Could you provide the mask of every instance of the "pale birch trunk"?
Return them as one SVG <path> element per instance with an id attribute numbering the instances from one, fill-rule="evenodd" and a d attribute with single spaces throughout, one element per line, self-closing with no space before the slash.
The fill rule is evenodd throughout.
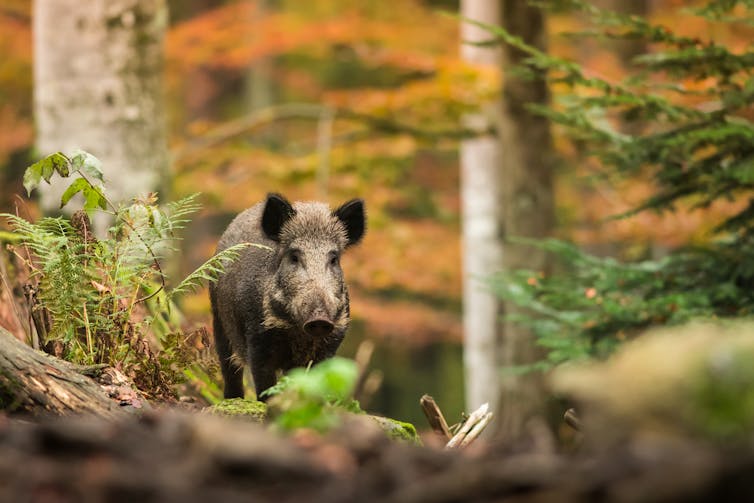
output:
<path id="1" fill-rule="evenodd" d="M 35 0 L 33 14 L 34 46 L 34 98 L 37 139 L 36 145 L 40 155 L 79 148 L 89 151 L 103 162 L 108 193 L 115 200 L 124 200 L 141 193 L 162 188 L 167 174 L 168 163 L 162 83 L 163 61 L 163 39 L 167 24 L 167 8 L 165 0 Z M 61 184 L 54 189 L 41 192 L 43 206 L 49 210 L 58 208 Z"/>
<path id="2" fill-rule="evenodd" d="M 493 274 L 501 270 L 503 265 L 503 226 L 501 174 L 502 153 L 499 137 L 483 136 L 461 142 L 461 176 L 463 271 L 463 313 L 465 385 L 467 409 L 474 410 L 487 401 L 494 411 L 500 395 L 501 307 L 501 303 L 491 292 L 485 281 Z M 473 25 L 461 22 L 461 52 L 463 59 L 472 63 L 501 66 L 500 48 L 478 47 L 462 43 L 490 39 L 490 34 Z M 500 2 L 485 0 L 461 0 L 461 16 L 490 24 L 500 24 Z M 481 113 L 466 118 L 467 124 L 483 130 L 486 122 L 494 121 L 499 114 L 499 103 L 489 103 Z"/>

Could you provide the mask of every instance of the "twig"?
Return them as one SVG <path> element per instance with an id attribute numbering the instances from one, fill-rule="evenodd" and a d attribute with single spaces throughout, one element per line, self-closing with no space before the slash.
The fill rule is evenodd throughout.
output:
<path id="1" fill-rule="evenodd" d="M 91 357 L 93 352 L 93 346 L 91 334 L 90 325 L 86 303 L 85 301 L 83 304 L 83 311 L 85 334 L 86 334 L 87 350 L 88 356 Z"/>
<path id="2" fill-rule="evenodd" d="M 28 283 L 23 286 L 24 295 L 27 299 L 29 317 L 28 321 L 29 329 L 29 335 L 34 349 L 43 349 L 46 342 L 46 337 L 51 327 L 49 315 L 45 307 L 41 306 L 42 313 L 35 311 L 37 301 L 36 295 L 38 280 L 35 285 L 34 278 L 35 265 L 27 242 L 24 240 L 21 245 L 26 253 L 26 258 L 22 257 L 20 253 L 16 251 L 15 246 L 11 252 L 22 261 L 29 271 L 28 276 Z M 24 200 L 16 193 L 17 202 L 14 206 L 16 217 L 22 218 L 19 211 L 19 202 L 27 214 L 26 220 L 29 220 L 30 216 Z M 33 299 L 27 295 L 29 295 L 28 288 L 34 292 Z M 42 324 L 42 320 L 46 322 Z"/>
<path id="3" fill-rule="evenodd" d="M 173 151 L 171 156 L 174 163 L 197 151 L 204 150 L 215 146 L 223 142 L 264 125 L 278 121 L 292 119 L 299 119 L 320 120 L 322 112 L 322 107 L 316 104 L 300 103 L 292 103 L 260 109 L 242 117 L 222 124 L 196 140 Z"/>
<path id="4" fill-rule="evenodd" d="M 356 362 L 359 373 L 356 386 L 354 388 L 354 396 L 359 395 L 363 389 L 368 373 L 368 367 L 374 351 L 374 343 L 369 340 L 364 340 L 358 346 L 354 360 Z"/>
<path id="5" fill-rule="evenodd" d="M 470 444 L 481 432 L 487 425 L 491 419 L 492 413 L 488 411 L 489 407 L 489 403 L 485 403 L 472 413 L 460 429 L 446 445 L 446 449 L 449 449 L 459 447 L 464 447 Z M 463 442 L 465 438 L 469 435 L 471 431 L 474 431 L 474 437 L 467 442 Z M 478 428 L 474 427 L 479 423 L 484 423 Z"/>
<path id="6" fill-rule="evenodd" d="M 366 407 L 371 399 L 380 387 L 383 381 L 384 377 L 383 373 L 378 370 L 374 370 L 369 372 L 366 379 L 360 396 L 359 401 L 363 407 Z"/>
<path id="7" fill-rule="evenodd" d="M 434 400 L 432 396 L 425 394 L 420 398 L 420 404 L 425 415 L 432 429 L 449 440 L 453 437 L 450 432 L 446 421 L 439 407 Z"/>
<path id="8" fill-rule="evenodd" d="M 381 384 L 382 376 L 374 371 L 370 372 L 368 367 L 374 352 L 375 346 L 373 342 L 369 340 L 364 340 L 359 345 L 356 352 L 355 359 L 359 372 L 353 394 L 354 398 L 363 405 Z"/>
<path id="9" fill-rule="evenodd" d="M 259 110 L 240 118 L 225 123 L 210 131 L 202 137 L 174 150 L 172 156 L 173 163 L 179 161 L 193 153 L 210 148 L 235 137 L 271 123 L 284 120 L 299 119 L 322 121 L 324 109 L 329 110 L 333 117 L 337 115 L 341 118 L 364 123 L 374 130 L 386 134 L 407 134 L 423 140 L 440 140 L 444 139 L 461 140 L 487 134 L 495 134 L 494 130 L 490 128 L 479 130 L 471 128 L 434 129 L 425 129 L 396 121 L 390 118 L 366 114 L 347 109 L 330 107 L 326 105 L 307 103 L 288 103 Z"/>
<path id="10" fill-rule="evenodd" d="M 67 362 L 65 363 L 69 363 L 69 367 L 76 372 L 82 375 L 90 377 L 97 377 L 101 374 L 103 370 L 110 366 L 107 364 L 96 364 L 84 365 L 74 364 Z"/>
<path id="11" fill-rule="evenodd" d="M 32 339 L 32 347 L 35 349 L 43 348 L 46 352 L 47 337 L 51 329 L 51 322 L 47 308 L 39 301 L 37 294 L 38 290 L 36 286 L 31 283 L 26 283 L 23 287 L 24 295 L 27 301 L 30 317 L 34 327 L 34 331 L 31 330 L 31 322 L 30 325 L 30 332 Z"/>
<path id="12" fill-rule="evenodd" d="M 578 432 L 582 432 L 582 425 L 581 421 L 576 414 L 575 409 L 571 408 L 564 413 L 564 421 L 572 428 Z"/>
<path id="13" fill-rule="evenodd" d="M 323 198 L 327 197 L 329 182 L 330 160 L 330 153 L 332 148 L 333 126 L 335 118 L 335 113 L 333 109 L 329 107 L 323 107 L 320 116 L 317 127 L 317 148 L 319 161 L 317 172 L 317 182 L 320 194 Z"/>
<path id="14" fill-rule="evenodd" d="M 23 319 L 20 312 L 8 278 L 7 269 L 5 263 L 5 254 L 3 253 L 0 257 L 0 278 L 8 296 L 18 327 L 23 331 L 27 330 L 22 320 Z M 35 349 L 39 349 L 38 340 L 35 339 L 32 334 L 31 326 L 29 326 L 28 332 L 30 337 L 32 338 L 32 343 Z"/>
<path id="15" fill-rule="evenodd" d="M 481 418 L 471 430 L 463 439 L 460 444 L 460 447 L 465 447 L 475 440 L 487 426 L 491 420 L 493 416 L 493 412 L 488 412 Z"/>

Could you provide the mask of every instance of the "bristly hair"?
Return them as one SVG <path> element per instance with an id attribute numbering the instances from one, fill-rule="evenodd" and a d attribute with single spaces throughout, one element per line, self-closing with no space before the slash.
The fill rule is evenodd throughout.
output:
<path id="1" fill-rule="evenodd" d="M 287 244 L 296 239 L 302 238 L 308 240 L 331 240 L 337 243 L 342 250 L 347 245 L 348 239 L 346 228 L 342 221 L 333 215 L 326 204 L 315 202 L 298 202 L 293 205 L 297 213 L 285 223 L 280 233 L 280 242 Z"/>

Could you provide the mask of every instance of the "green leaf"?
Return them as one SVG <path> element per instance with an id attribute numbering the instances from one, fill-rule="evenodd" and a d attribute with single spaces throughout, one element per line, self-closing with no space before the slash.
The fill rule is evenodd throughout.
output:
<path id="1" fill-rule="evenodd" d="M 33 189 L 38 187 L 42 179 L 49 183 L 52 176 L 56 171 L 62 177 L 68 177 L 70 173 L 70 161 L 63 153 L 56 152 L 33 164 L 26 169 L 23 179 L 23 185 L 29 195 Z"/>
<path id="2" fill-rule="evenodd" d="M 62 195 L 61 199 L 60 208 L 63 208 L 70 200 L 74 195 L 85 190 L 85 189 L 90 187 L 90 185 L 85 179 L 81 178 L 77 178 L 73 183 L 71 183 Z"/>
<path id="3" fill-rule="evenodd" d="M 107 200 L 102 193 L 101 189 L 92 185 L 87 182 L 87 187 L 82 191 L 85 199 L 84 210 L 90 211 L 98 208 L 103 210 L 107 209 Z"/>
<path id="4" fill-rule="evenodd" d="M 23 185 L 27 191 L 27 195 L 30 195 L 31 191 L 38 186 L 41 180 L 42 176 L 42 170 L 41 161 L 31 166 L 26 169 L 23 179 Z"/>
<path id="5" fill-rule="evenodd" d="M 71 157 L 71 164 L 76 171 L 80 171 L 83 175 L 91 181 L 94 180 L 104 183 L 104 176 L 101 161 L 93 155 L 83 150 L 76 150 Z"/>

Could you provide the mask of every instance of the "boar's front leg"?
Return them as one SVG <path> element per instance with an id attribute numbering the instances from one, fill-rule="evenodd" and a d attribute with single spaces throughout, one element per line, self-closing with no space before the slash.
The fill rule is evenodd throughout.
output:
<path id="1" fill-rule="evenodd" d="M 262 401 L 266 401 L 269 397 L 261 394 L 266 390 L 275 385 L 277 378 L 277 371 L 280 367 L 279 363 L 281 356 L 276 340 L 275 335 L 270 331 L 256 335 L 249 345 L 248 349 L 251 371 L 254 382 L 257 400 Z"/>

